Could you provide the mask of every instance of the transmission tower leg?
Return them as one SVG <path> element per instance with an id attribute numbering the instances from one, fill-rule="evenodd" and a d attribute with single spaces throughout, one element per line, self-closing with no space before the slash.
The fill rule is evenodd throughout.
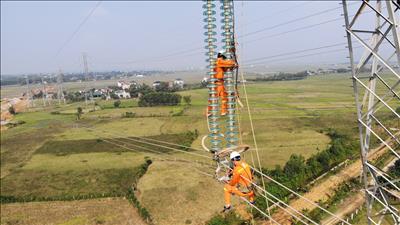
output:
<path id="1" fill-rule="evenodd" d="M 375 153 L 377 149 L 385 149 L 393 160 L 400 160 L 399 148 L 400 144 L 400 130 L 398 126 L 400 115 L 396 107 L 400 108 L 399 86 L 400 82 L 399 68 L 400 60 L 399 32 L 398 19 L 399 4 L 394 1 L 386 1 L 386 10 L 382 8 L 382 1 L 379 0 L 375 2 L 365 1 L 360 2 L 360 6 L 355 11 L 354 15 L 348 11 L 346 0 L 342 0 L 344 13 L 354 94 L 356 103 L 362 162 L 364 188 L 366 199 L 367 218 L 368 224 L 381 224 L 385 219 L 396 225 L 400 224 L 400 216 L 399 211 L 394 205 L 400 203 L 400 190 L 399 185 L 389 173 L 390 167 L 380 165 L 372 160 L 369 156 Z M 352 48 L 355 43 L 360 43 L 364 50 L 364 54 L 358 58 Z M 368 22 L 370 18 L 360 15 L 368 9 L 373 10 L 376 24 Z M 370 43 L 365 42 L 363 35 L 372 35 Z M 364 70 L 370 70 L 369 78 L 365 80 Z M 363 30 L 357 29 L 361 23 Z M 396 56 L 395 62 L 390 61 Z M 386 43 L 388 47 L 381 47 Z M 389 51 L 394 52 L 388 56 Z"/>

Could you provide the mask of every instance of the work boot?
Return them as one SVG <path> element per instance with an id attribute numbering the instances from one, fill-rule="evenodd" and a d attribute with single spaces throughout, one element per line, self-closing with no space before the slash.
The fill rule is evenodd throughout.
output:
<path id="1" fill-rule="evenodd" d="M 224 210 L 223 208 L 222 213 L 224 213 L 229 212 L 232 208 L 230 205 L 228 206 L 224 206 Z"/>
<path id="2" fill-rule="evenodd" d="M 250 204 L 254 205 L 255 203 L 254 195 L 255 197 L 254 191 L 251 191 L 247 193 L 248 195 L 249 200 Z"/>

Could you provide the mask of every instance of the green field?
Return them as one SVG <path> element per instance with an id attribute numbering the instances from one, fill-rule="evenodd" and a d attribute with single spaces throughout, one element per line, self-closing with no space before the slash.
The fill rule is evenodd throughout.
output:
<path id="1" fill-rule="evenodd" d="M 205 115 L 208 94 L 206 88 L 181 92 L 192 97 L 192 105 L 185 109 L 183 105 L 145 108 L 138 107 L 136 100 L 123 100 L 120 108 L 113 108 L 113 101 L 99 101 L 96 109 L 91 105 L 86 106 L 82 102 L 59 106 L 54 104 L 43 109 L 38 108 L 16 115 L 15 120 L 26 122 L 1 133 L 1 195 L 22 196 L 58 196 L 67 193 L 73 195 L 108 192 L 124 192 L 135 180 L 135 172 L 148 156 L 154 161 L 148 172 L 140 181 L 138 186 L 140 200 L 159 224 L 203 223 L 223 205 L 222 196 L 222 187 L 196 170 L 190 169 L 190 161 L 199 161 L 211 163 L 211 161 L 200 157 L 132 141 L 136 137 L 146 137 L 179 144 L 191 143 L 185 132 L 198 130 L 199 135 L 192 143 L 192 147 L 201 148 L 200 139 L 208 133 Z M 354 101 L 352 94 L 351 81 L 344 75 L 311 76 L 307 80 L 274 82 L 248 83 L 247 90 L 262 166 L 268 168 L 273 168 L 277 165 L 283 165 L 293 153 L 301 154 L 307 157 L 329 146 L 330 138 L 324 133 L 329 127 L 354 137 L 357 133 Z M 251 161 L 251 155 L 255 153 L 248 112 L 244 107 L 240 112 L 240 121 L 242 142 L 251 146 L 252 150 L 247 153 L 246 160 Z M 191 201 L 202 207 L 203 215 L 192 214 L 169 216 L 172 210 L 192 208 Z M 84 107 L 84 111 L 81 120 L 77 120 L 75 113 L 78 106 Z M 140 147 L 150 148 L 154 151 L 163 151 L 162 155 L 144 150 Z M 135 114 L 134 118 L 123 118 L 127 111 Z M 242 101 L 245 102 L 243 90 L 240 90 Z M 221 129 L 225 129 L 224 120 L 221 120 Z M 175 180 L 173 174 L 180 174 L 179 179 Z M 178 116 L 173 115 L 183 110 L 183 114 Z M 207 155 L 207 152 L 194 152 Z M 110 141 L 119 145 L 109 144 Z"/>
<path id="2" fill-rule="evenodd" d="M 124 224 L 133 224 L 142 225 L 146 224 L 132 207 L 126 199 L 118 198 L 103 198 L 101 199 L 97 199 L 74 201 L 33 202 L 25 203 L 1 204 L 1 224 L 16 224 L 21 225 L 44 224 L 44 220 L 47 224 L 70 225 L 101 224 L 107 225 Z"/>

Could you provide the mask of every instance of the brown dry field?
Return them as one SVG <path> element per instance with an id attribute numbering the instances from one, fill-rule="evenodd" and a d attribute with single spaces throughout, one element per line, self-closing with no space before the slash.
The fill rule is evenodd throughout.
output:
<path id="1" fill-rule="evenodd" d="M 14 225 L 71 225 L 92 224 L 115 225 L 119 224 L 128 225 L 142 225 L 147 224 L 143 222 L 135 208 L 126 199 L 120 198 L 106 198 L 102 199 L 71 201 L 37 202 L 4 204 L 1 205 L 1 224 Z"/>
<path id="2" fill-rule="evenodd" d="M 138 197 L 140 201 L 152 216 L 154 223 L 159 225 L 182 224 L 192 224 L 190 225 L 204 224 L 214 215 L 221 211 L 224 205 L 223 194 L 223 185 L 215 181 L 214 177 L 205 176 L 202 171 L 209 173 L 212 172 L 204 168 L 194 167 L 184 162 L 178 162 L 156 161 L 149 167 L 148 171 L 140 180 L 138 184 L 139 193 Z M 238 199 L 235 195 L 232 199 L 233 207 L 237 208 L 239 203 Z"/>

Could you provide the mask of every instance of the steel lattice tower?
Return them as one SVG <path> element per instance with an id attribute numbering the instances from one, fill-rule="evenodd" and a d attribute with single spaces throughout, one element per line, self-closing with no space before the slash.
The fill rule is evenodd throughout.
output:
<path id="1" fill-rule="evenodd" d="M 61 70 L 60 68 L 57 76 L 57 86 L 58 90 L 57 94 L 58 102 L 60 105 L 62 100 L 65 105 L 66 102 L 63 89 L 63 75 Z"/>
<path id="2" fill-rule="evenodd" d="M 87 59 L 87 55 L 86 53 L 82 53 L 83 60 L 84 72 L 84 79 L 85 85 L 84 83 L 85 100 L 85 105 L 87 105 L 88 94 L 87 91 L 87 84 L 85 83 L 89 82 L 90 78 L 89 75 L 89 71 Z M 89 89 L 91 95 L 90 96 L 90 100 L 93 104 L 93 94 L 91 89 Z"/>
<path id="3" fill-rule="evenodd" d="M 390 169 L 400 158 L 400 111 L 400 70 L 399 21 L 400 1 L 361 1 L 359 6 L 354 11 L 349 9 L 346 0 L 342 0 L 344 13 L 354 92 L 356 102 L 361 151 L 362 169 L 362 177 L 364 184 L 368 224 L 381 224 L 384 219 L 399 225 L 400 221 L 399 205 L 400 199 L 400 183 L 390 173 Z M 385 150 L 383 163 L 377 161 L 376 157 L 371 157 Z M 357 55 L 354 49 L 360 47 L 364 50 L 362 55 Z"/>

